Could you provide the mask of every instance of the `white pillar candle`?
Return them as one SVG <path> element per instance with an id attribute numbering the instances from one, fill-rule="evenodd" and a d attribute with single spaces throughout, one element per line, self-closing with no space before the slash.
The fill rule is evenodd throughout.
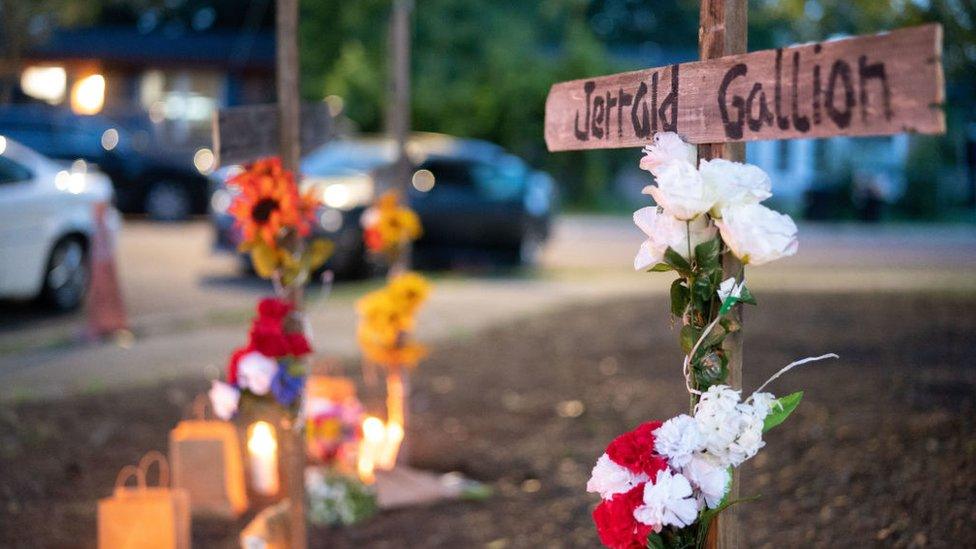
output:
<path id="1" fill-rule="evenodd" d="M 247 444 L 249 459 L 249 465 L 251 485 L 255 492 L 262 495 L 269 496 L 275 495 L 279 492 L 278 447 L 273 426 L 266 421 L 258 421 L 251 425 Z"/>
<path id="2" fill-rule="evenodd" d="M 392 470 L 395 466 L 400 446 L 404 437 L 404 428 L 399 424 L 394 422 L 386 424 L 383 446 L 378 460 L 377 467 L 382 470 Z"/>
<path id="3" fill-rule="evenodd" d="M 357 465 L 357 470 L 360 478 L 365 484 L 370 484 L 375 481 L 374 471 L 381 452 L 383 448 L 384 442 L 386 435 L 385 428 L 382 421 L 378 418 L 370 416 L 364 420 L 362 426 L 363 436 L 360 444 Z"/>

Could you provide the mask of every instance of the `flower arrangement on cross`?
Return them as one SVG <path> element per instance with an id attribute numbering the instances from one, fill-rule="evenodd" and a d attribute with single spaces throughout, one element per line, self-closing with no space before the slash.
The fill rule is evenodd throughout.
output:
<path id="1" fill-rule="evenodd" d="M 233 352 L 228 362 L 224 381 L 214 381 L 210 393 L 215 413 L 226 420 L 234 417 L 242 401 L 278 405 L 293 415 L 297 413 L 307 372 L 304 358 L 312 351 L 302 308 L 302 289 L 315 271 L 321 267 L 332 253 L 333 245 L 326 239 L 308 239 L 318 202 L 313 194 L 300 192 L 293 173 L 283 168 L 278 158 L 267 158 L 253 162 L 227 180 L 228 186 L 237 192 L 229 209 L 242 236 L 240 251 L 248 253 L 257 274 L 274 282 L 276 296 L 260 300 L 248 336 L 247 343 Z"/>
<path id="2" fill-rule="evenodd" d="M 674 133 L 659 133 L 645 150 L 639 166 L 653 175 L 656 183 L 643 189 L 657 204 L 634 212 L 634 223 L 647 235 L 634 260 L 637 271 L 676 272 L 670 291 L 670 312 L 681 324 L 679 339 L 684 356 L 682 369 L 690 399 L 690 412 L 667 420 L 647 422 L 613 440 L 594 467 L 586 489 L 602 497 L 593 514 L 601 541 L 610 548 L 672 548 L 703 547 L 714 517 L 736 501 L 729 501 L 732 471 L 764 447 L 763 434 L 785 420 L 800 403 L 802 391 L 778 399 L 762 389 L 785 372 L 801 364 L 837 356 L 832 354 L 799 360 L 782 369 L 748 397 L 727 384 L 729 359 L 721 345 L 726 337 L 742 329 L 730 313 L 737 303 L 757 304 L 740 272 L 723 279 L 722 255 L 731 253 L 744 265 L 760 265 L 797 253 L 797 228 L 792 219 L 761 204 L 772 195 L 770 177 L 757 166 L 720 159 L 697 161 L 697 150 Z"/>

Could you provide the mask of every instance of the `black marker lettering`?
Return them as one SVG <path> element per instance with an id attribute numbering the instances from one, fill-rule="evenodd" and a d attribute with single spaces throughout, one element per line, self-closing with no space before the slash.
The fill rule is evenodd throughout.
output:
<path id="1" fill-rule="evenodd" d="M 619 88 L 618 93 L 618 137 L 623 137 L 623 107 L 632 105 L 633 95 L 627 93 L 621 88 Z"/>
<path id="2" fill-rule="evenodd" d="M 794 128 L 798 131 L 806 133 L 810 128 L 810 121 L 808 116 L 800 116 L 799 112 L 798 97 L 798 82 L 800 54 L 797 50 L 793 55 L 792 91 L 791 92 L 791 117 Z"/>
<path id="3" fill-rule="evenodd" d="M 764 123 L 772 126 L 774 120 L 773 113 L 769 110 L 765 93 L 762 89 L 762 85 L 757 82 L 753 87 L 747 98 L 745 109 L 747 114 L 747 124 L 751 131 L 755 132 L 759 131 Z M 753 105 L 757 95 L 759 99 L 759 113 L 757 117 L 753 118 Z"/>
<path id="4" fill-rule="evenodd" d="M 603 138 L 604 132 L 600 125 L 605 111 L 604 104 L 604 98 L 601 96 L 597 96 L 593 102 L 593 113 L 591 129 L 592 135 L 598 139 Z"/>
<path id="5" fill-rule="evenodd" d="M 850 125 L 854 103 L 854 91 L 851 74 L 851 68 L 849 64 L 842 60 L 836 60 L 832 67 L 825 95 L 825 105 L 827 112 L 830 117 L 839 128 L 846 128 Z M 843 80 L 844 94 L 844 110 L 842 111 L 836 108 L 834 103 L 837 80 L 839 78 Z"/>
<path id="6" fill-rule="evenodd" d="M 743 127 L 745 119 L 745 100 L 740 96 L 734 95 L 731 102 L 732 107 L 738 109 L 737 119 L 734 121 L 730 119 L 727 101 L 727 96 L 728 88 L 734 79 L 747 74 L 747 66 L 743 63 L 739 63 L 730 68 L 724 76 L 718 92 L 718 104 L 726 135 L 729 139 L 740 139 L 743 135 Z"/>
<path id="7" fill-rule="evenodd" d="M 647 138 L 651 133 L 650 113 L 646 104 L 643 99 L 647 92 L 647 83 L 641 82 L 634 97 L 633 104 L 631 111 L 631 119 L 634 130 L 635 136 L 639 138 Z M 638 118 L 638 108 L 643 106 L 642 121 Z"/>
<path id="8" fill-rule="evenodd" d="M 775 76 L 774 99 L 774 107 L 776 115 L 776 122 L 780 130 L 785 130 L 789 128 L 789 121 L 788 117 L 782 115 L 781 101 L 782 95 L 782 63 L 783 49 L 776 49 L 775 60 Z"/>
<path id="9" fill-rule="evenodd" d="M 586 105 L 584 126 L 584 130 L 580 130 L 580 114 L 579 110 L 576 112 L 574 126 L 574 132 L 577 139 L 581 141 L 586 141 L 589 137 L 590 115 L 590 97 L 595 88 L 595 84 L 592 80 L 584 84 L 585 100 Z"/>
<path id="10" fill-rule="evenodd" d="M 880 62 L 874 64 L 868 65 L 866 55 L 861 55 L 858 61 L 858 67 L 860 94 L 860 108 L 862 120 L 866 120 L 868 103 L 868 95 L 866 87 L 866 81 L 871 78 L 879 79 L 882 85 L 883 109 L 885 119 L 890 121 L 893 115 L 890 103 L 890 91 L 886 75 L 884 63 Z"/>
<path id="11" fill-rule="evenodd" d="M 671 90 L 667 97 L 663 101 L 659 110 L 659 114 L 662 123 L 661 127 L 663 131 L 677 132 L 678 109 L 679 64 L 674 64 L 671 68 Z M 671 118 L 670 122 L 667 120 L 666 113 L 670 104 Z"/>

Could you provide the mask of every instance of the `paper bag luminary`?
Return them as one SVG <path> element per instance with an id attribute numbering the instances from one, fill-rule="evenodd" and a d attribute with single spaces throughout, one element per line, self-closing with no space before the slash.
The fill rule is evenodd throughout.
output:
<path id="1" fill-rule="evenodd" d="M 173 469 L 173 487 L 186 490 L 189 495 L 192 515 L 225 518 L 235 518 L 247 510 L 248 502 L 238 432 L 234 425 L 225 421 L 205 419 L 206 398 L 198 397 L 194 404 L 194 419 L 181 421 L 170 433 L 169 440 L 170 461 Z"/>
<path id="2" fill-rule="evenodd" d="M 165 457 L 159 452 L 154 451 L 146 454 L 136 466 L 129 465 L 120 470 L 112 496 L 99 500 L 97 512 L 98 530 L 98 548 L 105 549 L 190 549 L 190 509 L 189 496 L 184 489 L 169 487 L 169 470 Z M 158 464 L 158 486 L 147 486 L 147 469 L 153 464 Z M 134 487 L 126 484 L 133 478 L 137 481 Z"/>

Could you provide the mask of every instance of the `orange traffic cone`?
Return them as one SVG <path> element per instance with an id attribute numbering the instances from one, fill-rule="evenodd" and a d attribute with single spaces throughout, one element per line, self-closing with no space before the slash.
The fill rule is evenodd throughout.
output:
<path id="1" fill-rule="evenodd" d="M 109 207 L 107 203 L 97 203 L 95 207 L 95 230 L 91 250 L 91 277 L 87 307 L 88 315 L 88 335 L 92 338 L 100 338 L 112 335 L 128 334 L 128 321 L 117 277 L 114 243 L 106 223 L 106 217 Z"/>

